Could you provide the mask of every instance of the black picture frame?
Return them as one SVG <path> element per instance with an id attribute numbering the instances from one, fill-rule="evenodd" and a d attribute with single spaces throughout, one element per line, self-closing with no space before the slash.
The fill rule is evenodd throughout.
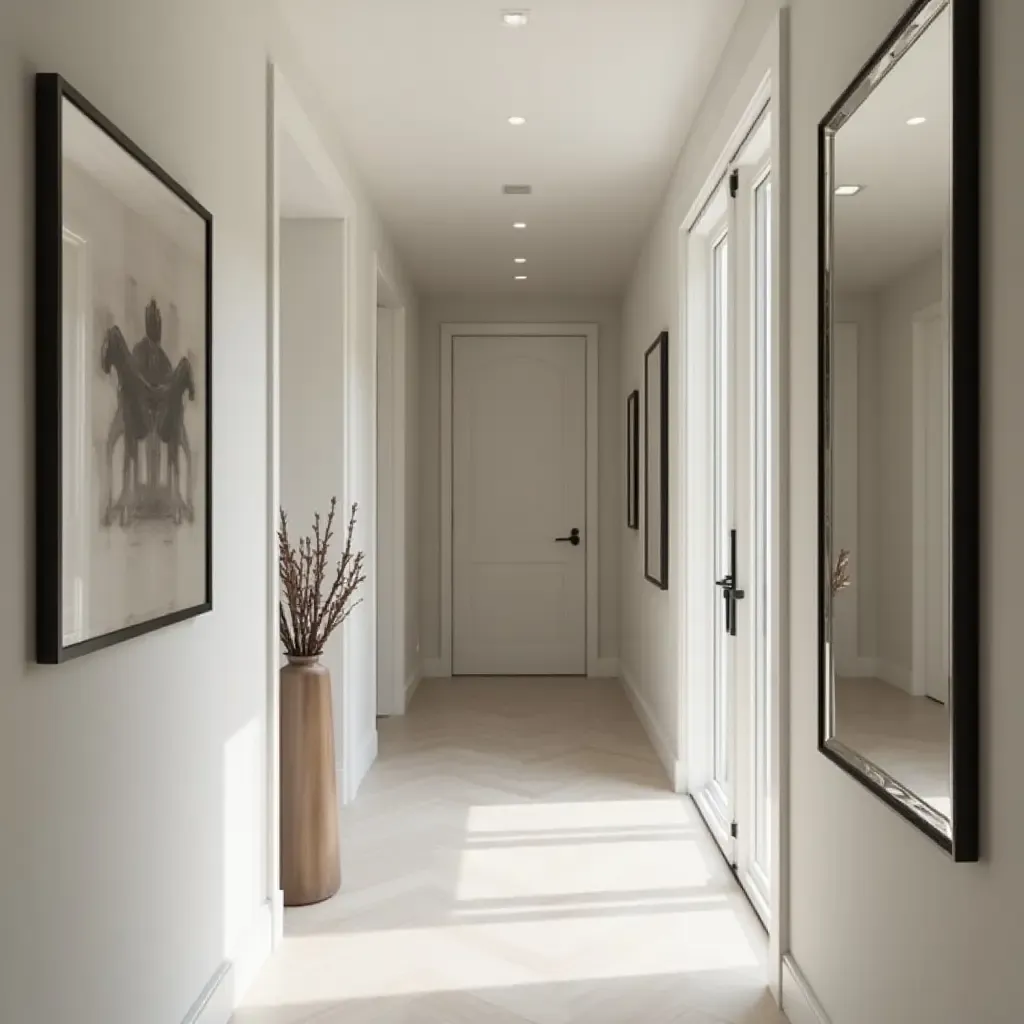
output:
<path id="1" fill-rule="evenodd" d="M 627 527 L 634 530 L 639 530 L 639 391 L 635 389 L 627 396 L 627 420 L 626 443 L 627 458 L 626 465 L 627 518 Z"/>
<path id="2" fill-rule="evenodd" d="M 35 294 L 36 630 L 36 661 L 55 665 L 211 611 L 213 606 L 213 360 L 213 216 L 199 202 L 59 74 L 42 73 L 35 78 Z M 158 468 L 155 485 L 145 480 L 154 492 L 166 475 L 166 504 L 158 515 L 179 525 L 179 516 L 197 517 L 191 490 L 192 481 L 201 483 L 203 494 L 198 506 L 205 524 L 196 527 L 204 549 L 204 565 L 193 567 L 201 574 L 203 594 L 201 601 L 69 643 L 64 632 L 64 541 L 63 478 L 66 453 L 63 449 L 64 402 L 63 291 L 65 100 L 108 139 L 199 219 L 192 229 L 202 233 L 203 280 L 205 291 L 199 314 L 203 344 L 201 389 L 205 422 L 201 442 L 202 475 L 192 473 L 192 449 L 188 449 L 188 503 L 182 497 L 179 474 L 172 480 L 170 454 L 166 471 Z M 154 419 L 173 406 L 166 395 L 154 397 L 160 389 L 148 389 Z M 153 298 L 154 319 L 146 307 L 147 335 L 163 314 Z M 136 480 L 132 490 L 133 509 L 142 509 L 137 459 Z M 117 372 L 117 415 L 121 415 L 121 372 Z M 182 426 L 174 445 L 190 448 Z M 174 494 L 178 511 L 167 513 Z M 184 410 L 188 392 L 182 392 L 181 406 Z M 138 512 L 156 519 L 157 511 Z M 151 431 L 139 444 L 155 435 L 155 426 Z M 104 350 L 110 334 L 103 335 Z M 135 563 L 139 574 L 146 570 Z"/>
<path id="3" fill-rule="evenodd" d="M 669 370 L 668 331 L 662 331 L 646 351 L 644 363 L 644 548 L 645 578 L 662 591 L 669 588 L 669 410 Z M 658 521 L 652 525 L 652 509 Z M 655 459 L 651 456 L 652 447 L 656 448 Z M 652 418 L 652 398 L 655 406 Z"/>
<path id="4" fill-rule="evenodd" d="M 818 750 L 950 854 L 956 862 L 976 862 L 980 856 L 979 728 L 980 718 L 979 649 L 980 541 L 980 195 L 980 5 L 974 0 L 948 0 L 952 14 L 951 263 L 950 275 L 951 379 L 951 483 L 952 501 L 951 536 L 952 676 L 950 686 L 951 813 L 946 820 L 884 771 L 830 736 L 829 649 L 830 632 L 831 560 L 829 529 L 829 405 L 832 314 L 830 295 L 832 177 L 831 173 L 831 138 L 859 93 L 866 90 L 875 66 L 901 52 L 905 39 L 931 0 L 914 2 L 818 125 L 819 398 L 818 481 L 819 530 L 818 607 Z"/>

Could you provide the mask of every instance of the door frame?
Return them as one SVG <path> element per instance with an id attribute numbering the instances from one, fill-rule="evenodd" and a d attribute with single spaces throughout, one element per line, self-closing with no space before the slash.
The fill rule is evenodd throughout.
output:
<path id="1" fill-rule="evenodd" d="M 926 390 L 925 371 L 929 356 L 925 332 L 928 324 L 937 320 L 943 325 L 946 315 L 945 304 L 940 301 L 917 310 L 912 317 L 912 506 L 911 510 L 912 538 L 912 637 L 910 692 L 916 696 L 928 696 L 925 668 L 928 627 L 925 598 L 927 583 L 925 547 L 928 539 L 929 507 L 927 502 L 925 465 L 928 446 L 927 413 L 929 406 Z M 947 437 L 951 437 L 951 413 L 947 403 L 942 405 L 946 418 Z M 947 352 L 946 375 L 948 382 L 951 368 Z M 951 519 L 947 519 L 947 535 L 951 537 Z"/>
<path id="2" fill-rule="evenodd" d="M 707 397 L 700 385 L 707 369 L 699 341 L 703 323 L 698 306 L 690 302 L 691 258 L 688 235 L 715 192 L 746 135 L 767 104 L 772 120 L 771 142 L 773 238 L 773 350 L 769 373 L 775 401 L 771 409 L 772 454 L 777 473 L 769 500 L 772 529 L 768 542 L 774 570 L 769 595 L 775 614 L 769 626 L 773 703 L 769 713 L 770 760 L 769 797 L 771 872 L 768 984 L 777 1004 L 783 1005 L 783 965 L 790 948 L 789 887 L 789 855 L 790 639 L 792 627 L 790 615 L 790 581 L 789 342 L 789 217 L 788 158 L 790 129 L 788 83 L 789 47 L 789 10 L 783 6 L 775 16 L 747 70 L 746 85 L 737 90 L 731 101 L 736 116 L 722 146 L 708 161 L 710 171 L 685 216 L 679 220 L 676 241 L 678 302 L 677 321 L 684 348 L 673 375 L 673 384 L 683 397 L 684 414 L 679 417 L 679 450 L 685 453 L 678 483 L 682 521 L 692 542 L 686 545 L 686 557 L 699 554 L 699 531 L 707 518 L 700 489 L 708 466 L 701 431 L 706 431 Z M 688 793 L 694 791 L 693 760 L 701 740 L 694 732 L 701 699 L 696 682 L 706 670 L 699 634 L 703 598 L 697 588 L 705 581 L 685 570 L 700 571 L 700 565 L 685 566 L 677 615 L 684 628 L 677 661 L 680 683 L 678 729 L 680 751 L 686 751 Z"/>
<path id="3" fill-rule="evenodd" d="M 404 573 L 407 558 L 406 541 L 406 500 L 407 496 L 406 403 L 407 315 L 398 290 L 381 261 L 380 254 L 374 252 L 374 264 L 376 301 L 372 311 L 376 359 L 376 415 L 377 433 L 375 453 L 376 524 L 373 532 L 376 549 L 376 616 L 375 620 L 377 655 L 375 692 L 377 717 L 405 715 L 408 686 L 406 658 L 407 598 Z M 381 472 L 380 453 L 383 444 L 389 451 L 389 472 Z"/>
<path id="4" fill-rule="evenodd" d="M 437 675 L 449 678 L 452 674 L 453 589 L 453 361 L 454 338 L 497 337 L 585 337 L 586 343 L 586 517 L 584 536 L 586 540 L 586 670 L 589 677 L 615 676 L 615 664 L 602 662 L 598 649 L 599 569 L 599 548 L 598 469 L 599 465 L 598 366 L 598 325 L 594 323 L 443 323 L 441 327 L 440 364 L 441 403 L 440 490 L 441 648 Z"/>

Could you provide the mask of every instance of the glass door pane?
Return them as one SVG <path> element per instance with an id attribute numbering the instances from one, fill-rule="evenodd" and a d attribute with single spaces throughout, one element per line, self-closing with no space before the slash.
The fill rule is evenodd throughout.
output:
<path id="1" fill-rule="evenodd" d="M 770 796 L 769 790 L 771 751 L 770 711 L 772 702 L 770 666 L 771 662 L 769 613 L 770 541 L 773 525 L 770 483 L 774 469 L 770 457 L 773 447 L 771 434 L 772 294 L 771 177 L 767 173 L 755 187 L 753 207 L 754 233 L 754 318 L 753 459 L 754 555 L 751 584 L 753 603 L 754 776 L 752 869 L 765 897 L 771 875 Z"/>
<path id="2" fill-rule="evenodd" d="M 731 528 L 733 524 L 733 491 L 732 368 L 729 276 L 729 238 L 727 232 L 719 238 L 712 248 L 712 271 L 714 427 L 714 510 L 715 580 L 709 580 L 712 599 L 718 609 L 714 622 L 713 751 L 713 777 L 720 791 L 720 798 L 731 819 L 732 787 L 732 727 L 730 701 L 732 669 L 732 646 L 723 622 L 725 613 L 722 592 L 715 582 L 725 578 L 731 571 Z"/>

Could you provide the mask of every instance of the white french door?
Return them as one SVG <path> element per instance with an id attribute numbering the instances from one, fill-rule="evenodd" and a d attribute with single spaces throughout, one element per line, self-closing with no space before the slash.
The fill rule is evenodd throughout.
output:
<path id="1" fill-rule="evenodd" d="M 772 214 L 769 122 L 766 117 L 752 134 L 691 231 L 688 267 L 690 303 L 703 302 L 705 314 L 690 316 L 690 345 L 705 345 L 705 355 L 694 363 L 702 369 L 712 401 L 705 403 L 706 499 L 696 487 L 690 503 L 704 501 L 707 509 L 693 521 L 704 524 L 710 554 L 688 590 L 695 608 L 696 650 L 703 653 L 694 685 L 705 692 L 694 701 L 697 735 L 693 793 L 699 809 L 766 926 L 770 907 L 770 794 L 772 679 L 772 585 L 773 487 L 772 322 Z"/>

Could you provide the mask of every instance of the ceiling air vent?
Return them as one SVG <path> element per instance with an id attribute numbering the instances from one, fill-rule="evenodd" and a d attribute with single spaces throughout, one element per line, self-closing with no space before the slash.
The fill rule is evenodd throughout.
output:
<path id="1" fill-rule="evenodd" d="M 532 194 L 532 186 L 524 184 L 505 184 L 502 189 L 504 195 L 528 195 Z"/>

